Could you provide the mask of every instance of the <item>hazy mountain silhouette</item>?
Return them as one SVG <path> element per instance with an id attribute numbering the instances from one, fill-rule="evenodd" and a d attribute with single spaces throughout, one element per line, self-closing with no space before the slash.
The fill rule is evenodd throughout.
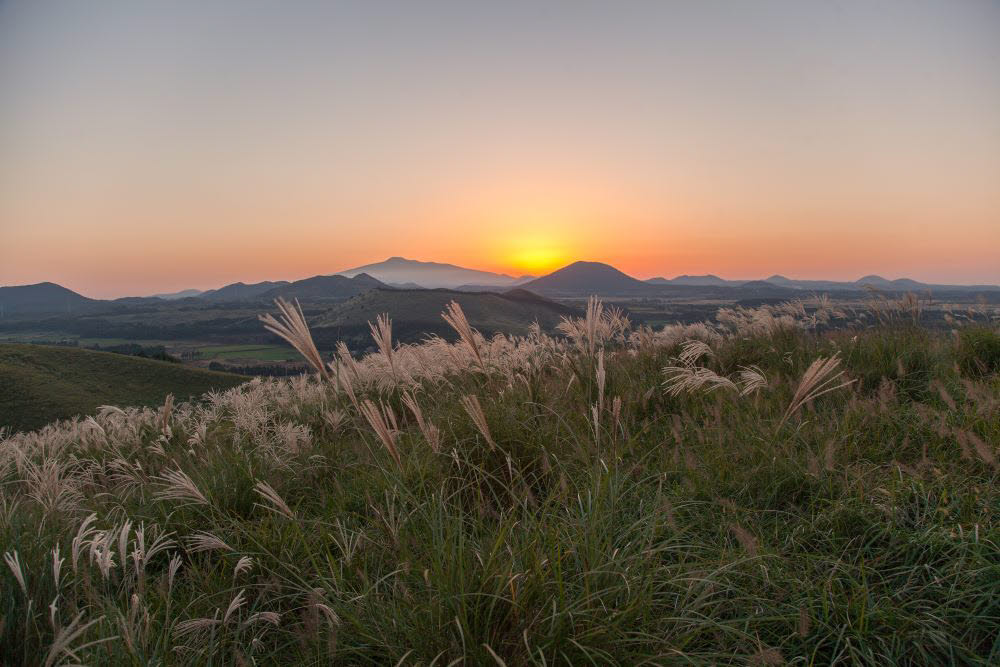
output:
<path id="1" fill-rule="evenodd" d="M 859 289 L 859 287 L 849 282 L 841 282 L 825 280 L 798 280 L 790 279 L 782 275 L 777 274 L 764 279 L 768 283 L 792 289 L 801 290 L 852 290 Z"/>
<path id="2" fill-rule="evenodd" d="M 19 286 L 0 287 L 0 318 L 18 315 L 56 313 L 71 314 L 82 309 L 87 309 L 101 302 L 83 296 L 69 289 L 51 282 L 44 282 L 36 284 Z"/>
<path id="3" fill-rule="evenodd" d="M 175 300 L 185 298 L 201 296 L 204 292 L 198 289 L 187 289 L 175 292 L 150 295 L 148 298 L 157 298 L 165 300 Z"/>
<path id="4" fill-rule="evenodd" d="M 201 294 L 199 298 L 216 301 L 232 301 L 251 300 L 256 298 L 268 291 L 289 284 L 287 281 L 265 281 L 257 283 L 249 284 L 241 282 L 230 284 L 214 290 L 209 290 Z"/>
<path id="5" fill-rule="evenodd" d="M 31 285 L 0 287 L 0 318 L 54 314 L 62 315 L 133 306 L 146 306 L 189 298 L 213 302 L 234 302 L 268 300 L 278 297 L 314 299 L 345 299 L 375 288 L 398 288 L 409 291 L 430 288 L 444 284 L 463 292 L 504 292 L 516 285 L 536 293 L 551 296 L 577 297 L 590 295 L 619 296 L 666 295 L 695 297 L 698 290 L 715 298 L 742 298 L 747 295 L 776 297 L 794 296 L 794 292 L 816 292 L 861 291 L 868 287 L 888 292 L 916 292 L 959 293 L 1000 291 L 997 285 L 957 285 L 925 283 L 907 278 L 889 279 L 872 274 L 854 281 L 800 280 L 777 274 L 758 281 L 727 280 L 715 275 L 680 275 L 672 279 L 657 277 L 644 281 L 636 279 L 605 263 L 578 261 L 540 278 L 525 276 L 520 278 L 446 264 L 394 257 L 372 266 L 380 275 L 369 273 L 361 267 L 330 276 L 316 276 L 291 283 L 287 281 L 267 281 L 250 284 L 239 282 L 197 294 L 197 289 L 145 297 L 127 297 L 111 300 L 92 299 L 50 281 Z M 787 294 L 770 288 L 788 289 Z"/>
<path id="6" fill-rule="evenodd" d="M 363 272 L 387 284 L 397 284 L 414 283 L 426 288 L 454 288 L 462 285 L 471 284 L 495 287 L 500 286 L 513 286 L 519 281 L 512 276 L 461 267 L 451 264 L 413 260 L 400 257 L 391 257 L 385 261 L 358 267 L 339 272 L 338 275 L 351 277 Z"/>
<path id="7" fill-rule="evenodd" d="M 862 286 L 869 285 L 880 289 L 893 290 L 914 290 L 925 289 L 932 286 L 910 279 L 904 278 L 893 280 L 886 279 L 877 275 L 867 275 L 855 281 L 855 285 Z"/>
<path id="8" fill-rule="evenodd" d="M 1000 286 L 992 285 L 958 285 L 925 283 L 907 278 L 902 278 L 890 280 L 878 275 L 867 275 L 855 281 L 803 280 L 790 279 L 781 275 L 773 275 L 765 280 L 770 283 L 798 290 L 823 290 L 836 291 L 845 290 L 849 291 L 862 290 L 868 287 L 891 292 L 920 291 L 955 292 L 984 290 L 991 291 L 1000 290 Z"/>
<path id="9" fill-rule="evenodd" d="M 263 300 L 269 300 L 277 298 L 294 299 L 342 299 L 351 297 L 376 288 L 389 288 L 384 283 L 365 273 L 361 273 L 349 278 L 342 275 L 318 276 L 288 283 L 262 293 L 258 297 Z"/>
<path id="10" fill-rule="evenodd" d="M 688 275 L 684 274 L 671 279 L 660 277 L 652 278 L 645 281 L 646 283 L 654 285 L 680 285 L 703 286 L 732 286 L 742 284 L 743 281 L 736 281 L 726 280 L 712 274 L 700 275 Z"/>

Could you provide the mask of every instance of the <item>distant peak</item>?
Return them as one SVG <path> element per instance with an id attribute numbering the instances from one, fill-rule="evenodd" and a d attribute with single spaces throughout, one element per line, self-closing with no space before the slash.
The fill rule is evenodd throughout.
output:
<path id="1" fill-rule="evenodd" d="M 565 268 L 576 266 L 584 266 L 605 267 L 614 268 L 610 265 L 602 262 L 591 261 L 587 260 L 578 260 L 571 263 Z"/>

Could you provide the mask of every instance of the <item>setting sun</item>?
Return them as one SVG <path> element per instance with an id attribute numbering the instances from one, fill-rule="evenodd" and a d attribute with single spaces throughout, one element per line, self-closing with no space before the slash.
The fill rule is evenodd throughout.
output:
<path id="1" fill-rule="evenodd" d="M 514 252 L 507 261 L 519 274 L 543 275 L 570 262 L 569 256 L 558 248 L 550 246 L 530 246 Z"/>

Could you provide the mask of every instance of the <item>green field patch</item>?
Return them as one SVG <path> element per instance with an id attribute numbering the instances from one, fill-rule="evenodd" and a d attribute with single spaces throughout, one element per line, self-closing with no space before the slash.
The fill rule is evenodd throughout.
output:
<path id="1" fill-rule="evenodd" d="M 285 346 L 271 345 L 218 345 L 214 346 L 204 346 L 197 348 L 198 359 L 251 359 L 265 361 L 285 361 L 298 359 L 298 353 L 294 350 Z"/>

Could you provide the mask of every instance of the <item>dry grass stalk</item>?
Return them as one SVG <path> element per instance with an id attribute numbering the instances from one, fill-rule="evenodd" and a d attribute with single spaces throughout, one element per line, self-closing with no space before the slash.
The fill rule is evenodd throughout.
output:
<path id="1" fill-rule="evenodd" d="M 233 575 L 237 576 L 242 573 L 250 571 L 253 566 L 253 558 L 249 556 L 242 556 L 234 567 Z"/>
<path id="2" fill-rule="evenodd" d="M 804 607 L 800 607 L 797 627 L 797 631 L 800 637 L 804 638 L 808 636 L 811 628 L 811 619 L 809 613 Z"/>
<path id="3" fill-rule="evenodd" d="M 753 655 L 750 658 L 749 664 L 755 667 L 775 667 L 786 664 L 784 657 L 778 649 L 766 647 L 762 647 Z"/>
<path id="4" fill-rule="evenodd" d="M 460 305 L 456 301 L 452 301 L 446 306 L 446 310 L 442 314 L 442 318 L 458 333 L 461 342 L 474 356 L 480 369 L 484 371 L 486 370 L 480 347 L 476 338 L 476 333 L 469 323 Z"/>
<path id="5" fill-rule="evenodd" d="M 280 614 L 272 611 L 262 611 L 250 615 L 242 625 L 242 627 L 247 627 L 259 623 L 266 623 L 276 627 L 280 622 Z"/>
<path id="6" fill-rule="evenodd" d="M 72 643 L 94 625 L 103 620 L 103 616 L 81 625 L 80 622 L 85 612 L 80 612 L 70 623 L 58 630 L 46 655 L 43 667 L 51 667 L 59 662 L 63 655 L 78 661 L 79 657 L 76 652 L 93 645 L 113 640 L 116 636 L 93 641 L 71 649 Z"/>
<path id="7" fill-rule="evenodd" d="M 603 313 L 603 303 L 593 295 L 588 300 L 584 323 L 585 339 L 587 343 L 587 351 L 590 356 L 593 356 L 598 339 L 598 332 Z"/>
<path id="8" fill-rule="evenodd" d="M 274 301 L 281 312 L 281 318 L 277 319 L 269 313 L 259 316 L 266 329 L 284 339 L 295 348 L 324 380 L 329 380 L 329 373 L 314 342 L 300 306 L 296 300 L 294 305 L 280 298 Z"/>
<path id="9" fill-rule="evenodd" d="M 831 438 L 826 443 L 824 450 L 824 469 L 828 472 L 834 471 L 836 448 L 837 450 L 837 443 L 835 439 Z"/>
<path id="10" fill-rule="evenodd" d="M 167 437 L 170 437 L 170 427 L 169 425 L 173 410 L 174 402 L 174 398 L 173 394 L 168 394 L 163 405 L 160 418 L 160 432 Z"/>
<path id="11" fill-rule="evenodd" d="M 60 545 L 57 543 L 51 551 L 52 557 L 52 570 L 54 583 L 57 589 L 59 589 L 62 565 L 66 558 L 60 558 Z"/>
<path id="12" fill-rule="evenodd" d="M 179 554 L 175 554 L 170 560 L 168 564 L 168 590 L 172 589 L 175 578 L 183 562 Z"/>
<path id="13" fill-rule="evenodd" d="M 668 394 L 674 396 L 682 393 L 702 390 L 708 392 L 721 388 L 736 391 L 743 397 L 769 385 L 767 379 L 757 366 L 741 367 L 735 382 L 730 378 L 719 375 L 708 368 L 694 365 L 703 357 L 713 356 L 713 350 L 704 342 L 697 339 L 685 341 L 681 346 L 681 351 L 677 358 L 679 365 L 665 367 L 663 371 L 666 377 L 663 383 Z"/>
<path id="14" fill-rule="evenodd" d="M 741 396 L 746 396 L 768 386 L 768 380 L 759 367 L 755 366 L 740 367 L 738 384 L 741 385 L 739 392 Z"/>
<path id="15" fill-rule="evenodd" d="M 337 380 L 337 384 L 347 395 L 351 403 L 356 409 L 360 409 L 358 400 L 351 380 L 346 373 L 338 373 Z"/>
<path id="16" fill-rule="evenodd" d="M 97 519 L 96 513 L 91 513 L 81 523 L 71 543 L 71 560 L 74 572 L 78 572 L 79 558 L 82 552 L 83 547 L 91 536 L 97 531 L 91 526 Z"/>
<path id="17" fill-rule="evenodd" d="M 336 348 L 337 357 L 342 365 L 350 371 L 354 381 L 359 381 L 361 374 L 360 365 L 350 352 L 346 344 L 342 341 L 338 341 Z"/>
<path id="18" fill-rule="evenodd" d="M 188 549 L 193 552 L 198 552 L 218 550 L 225 551 L 233 551 L 231 547 L 218 537 L 208 532 L 199 532 L 192 535 L 187 538 Z"/>
<path id="19" fill-rule="evenodd" d="M 964 460 L 973 460 L 972 450 L 969 448 L 968 436 L 965 431 L 956 428 L 954 431 L 954 436 L 959 445 L 961 458 Z M 942 424 L 939 429 L 939 433 L 946 437 L 947 435 L 947 428 L 944 424 L 942 419 Z"/>
<path id="20" fill-rule="evenodd" d="M 600 447 L 600 412 L 597 404 L 591 405 L 591 421 L 595 443 Z"/>
<path id="21" fill-rule="evenodd" d="M 692 366 L 703 356 L 715 356 L 710 346 L 701 340 L 688 340 L 681 345 L 681 351 L 678 358 L 682 365 L 688 366 Z"/>
<path id="22" fill-rule="evenodd" d="M 440 431 L 436 426 L 425 419 L 421 409 L 414 396 L 410 393 L 404 393 L 401 398 L 404 405 L 410 410 L 418 424 L 419 429 L 433 451 L 437 454 L 440 450 L 440 442 L 441 436 Z"/>
<path id="23" fill-rule="evenodd" d="M 944 385 L 939 380 L 935 380 L 930 384 L 936 388 L 942 400 L 948 407 L 952 411 L 957 411 L 958 407 L 955 401 L 949 393 Z"/>
<path id="24" fill-rule="evenodd" d="M 278 513 L 290 519 L 294 519 L 294 514 L 291 509 L 277 492 L 269 485 L 265 482 L 259 480 L 253 489 L 269 504 L 260 506 Z"/>
<path id="25" fill-rule="evenodd" d="M 380 352 L 386 359 L 389 365 L 393 377 L 395 380 L 395 368 L 393 355 L 392 332 L 392 326 L 387 313 L 376 316 L 376 324 L 368 323 L 371 331 L 372 336 Z"/>
<path id="26" fill-rule="evenodd" d="M 624 340 L 626 332 L 630 325 L 629 321 L 620 308 L 610 308 L 605 310 L 602 302 L 594 296 L 590 296 L 584 318 L 563 318 L 557 328 L 573 340 L 575 346 L 593 360 L 599 346 L 603 346 L 606 341 L 617 339 Z"/>
<path id="27" fill-rule="evenodd" d="M 334 432 L 338 431 L 340 426 L 347 415 L 341 410 L 335 408 L 328 410 L 324 410 L 321 416 L 326 425 Z"/>
<path id="28" fill-rule="evenodd" d="M 730 530 L 741 545 L 751 557 L 755 557 L 758 552 L 758 544 L 757 540 L 751 533 L 741 526 L 732 522 L 729 526 Z"/>
<path id="29" fill-rule="evenodd" d="M 27 596 L 27 590 L 25 580 L 18 553 L 15 549 L 13 552 L 4 552 L 4 559 L 18 583 L 22 589 L 23 593 Z"/>
<path id="30" fill-rule="evenodd" d="M 402 469 L 402 463 L 400 454 L 396 444 L 397 432 L 394 428 L 390 428 L 390 423 L 395 423 L 395 417 L 388 414 L 388 408 L 382 403 L 379 408 L 369 399 L 365 399 L 358 407 L 370 425 L 398 466 Z"/>
<path id="31" fill-rule="evenodd" d="M 175 640 L 183 640 L 189 637 L 195 638 L 211 628 L 222 624 L 221 620 L 217 618 L 199 618 L 183 621 L 177 624 L 174 629 L 173 633 Z"/>
<path id="32" fill-rule="evenodd" d="M 700 390 L 708 392 L 721 388 L 738 390 L 737 386 L 728 378 L 720 376 L 708 368 L 687 366 L 671 366 L 663 369 L 665 376 L 664 385 L 668 394 L 672 396 L 676 396 L 684 392 L 690 392 Z"/>
<path id="33" fill-rule="evenodd" d="M 157 478 L 164 485 L 164 489 L 154 496 L 160 500 L 184 500 L 199 504 L 209 505 L 209 501 L 189 476 L 180 469 L 168 471 Z"/>
<path id="34" fill-rule="evenodd" d="M 998 467 L 998 462 L 992 447 L 991 447 L 973 432 L 969 431 L 964 434 L 970 443 L 971 442 L 977 454 L 982 461 L 988 465 L 995 468 Z"/>
<path id="35" fill-rule="evenodd" d="M 245 591 L 241 590 L 232 600 L 227 608 L 222 620 L 223 624 L 227 623 L 230 618 L 234 614 L 241 608 L 243 607 L 246 601 L 245 596 Z"/>
<path id="36" fill-rule="evenodd" d="M 486 417 L 476 395 L 466 395 L 461 398 L 461 403 L 477 428 L 492 449 L 495 449 L 497 446 L 490 432 Z"/>
<path id="37" fill-rule="evenodd" d="M 839 356 L 836 354 L 829 358 L 820 357 L 813 361 L 803 375 L 792 399 L 779 424 L 779 428 L 796 412 L 804 405 L 824 394 L 853 384 L 856 380 L 847 380 L 838 384 L 838 380 L 844 376 L 844 371 L 835 372 L 839 366 L 840 362 Z"/>
<path id="38" fill-rule="evenodd" d="M 598 402 L 597 407 L 598 411 L 603 412 L 604 406 L 604 401 L 606 378 L 606 373 L 604 359 L 604 350 L 603 348 L 598 352 L 597 361 L 596 376 L 598 391 Z"/>

